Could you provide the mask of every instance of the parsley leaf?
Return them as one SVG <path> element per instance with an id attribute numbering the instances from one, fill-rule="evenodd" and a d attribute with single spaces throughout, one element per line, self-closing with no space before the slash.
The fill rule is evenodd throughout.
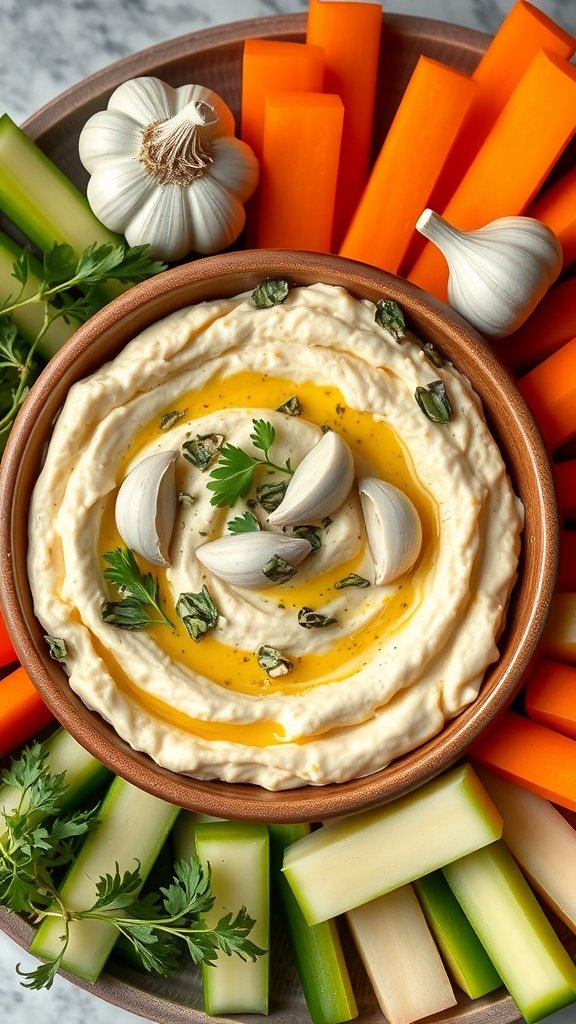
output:
<path id="1" fill-rule="evenodd" d="M 252 456 L 240 447 L 226 443 L 221 450 L 219 460 L 209 476 L 208 489 L 214 492 L 210 504 L 219 507 L 232 507 L 238 499 L 247 496 L 252 486 L 254 472 L 258 467 L 262 467 L 291 475 L 294 473 L 289 458 L 283 467 L 269 460 L 269 452 L 275 440 L 276 432 L 272 424 L 262 419 L 252 419 L 253 428 L 250 438 L 256 449 L 264 453 L 264 459 Z"/>
<path id="2" fill-rule="evenodd" d="M 229 521 L 227 525 L 230 533 L 235 534 L 254 532 L 259 532 L 261 528 L 258 520 L 251 511 L 246 511 L 242 514 Z"/>
<path id="3" fill-rule="evenodd" d="M 108 565 L 104 572 L 105 579 L 112 583 L 126 596 L 120 602 L 105 602 L 102 609 L 102 619 L 122 628 L 133 629 L 140 629 L 153 624 L 164 624 L 172 627 L 173 623 L 166 615 L 160 605 L 159 586 L 157 578 L 150 573 L 145 573 L 139 568 L 132 549 L 119 547 L 113 551 L 105 552 L 103 556 Z M 152 608 L 160 618 L 154 619 L 145 612 L 144 608 Z"/>

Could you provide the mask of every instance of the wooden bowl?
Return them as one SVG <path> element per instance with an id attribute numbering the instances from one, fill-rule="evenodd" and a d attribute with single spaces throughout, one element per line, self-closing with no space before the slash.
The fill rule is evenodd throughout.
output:
<path id="1" fill-rule="evenodd" d="M 74 335 L 47 367 L 32 390 L 14 428 L 2 464 L 1 482 L 0 547 L 3 553 L 2 596 L 6 616 L 18 655 L 57 718 L 83 746 L 118 774 L 151 793 L 187 808 L 223 817 L 285 821 L 313 821 L 347 813 L 397 797 L 428 780 L 461 757 L 472 740 L 517 693 L 540 636 L 553 590 L 557 540 L 554 492 L 544 448 L 529 414 L 515 387 L 478 335 L 454 312 L 406 281 L 336 256 L 261 250 L 227 253 L 180 266 L 134 288 L 102 310 Z M 437 736 L 372 775 L 347 782 L 271 793 L 253 785 L 201 781 L 161 768 L 145 754 L 133 750 L 115 731 L 72 692 L 62 667 L 49 657 L 40 626 L 34 616 L 27 576 L 27 523 L 30 498 L 55 419 L 71 386 L 113 357 L 132 337 L 161 318 L 192 303 L 233 295 L 251 288 L 266 277 L 287 277 L 291 283 L 310 284 L 317 281 L 342 285 L 358 297 L 376 301 L 384 295 L 401 303 L 415 332 L 435 345 L 472 381 L 483 403 L 526 514 L 519 579 L 513 593 L 498 662 L 488 670 L 478 698 L 445 726 Z"/>

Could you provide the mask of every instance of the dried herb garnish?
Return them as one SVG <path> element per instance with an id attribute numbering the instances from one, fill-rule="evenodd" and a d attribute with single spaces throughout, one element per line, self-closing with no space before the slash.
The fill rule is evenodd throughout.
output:
<path id="1" fill-rule="evenodd" d="M 48 647 L 50 655 L 54 660 L 61 662 L 65 660 L 68 655 L 67 647 L 64 639 L 49 635 L 44 635 L 44 639 Z"/>
<path id="2" fill-rule="evenodd" d="M 257 658 L 259 666 L 272 678 L 280 677 L 289 673 L 293 668 L 293 664 L 286 658 L 282 654 L 277 648 L 267 645 L 262 645 L 257 652 Z"/>
<path id="3" fill-rule="evenodd" d="M 206 435 L 198 435 L 183 444 L 183 454 L 185 458 L 201 471 L 206 471 L 216 458 L 224 442 L 224 436 L 219 434 L 208 434 Z"/>
<path id="4" fill-rule="evenodd" d="M 421 386 L 416 387 L 415 398 L 424 415 L 431 421 L 444 424 L 450 421 L 452 414 L 452 407 L 444 384 L 442 380 L 437 380 L 430 383 L 427 387 Z"/>
<path id="5" fill-rule="evenodd" d="M 313 525 L 303 525 L 294 529 L 293 532 L 294 536 L 306 540 L 310 543 L 312 553 L 320 549 L 322 543 L 320 527 Z"/>
<path id="6" fill-rule="evenodd" d="M 386 299 L 381 299 L 376 303 L 375 321 L 379 326 L 389 331 L 398 343 L 405 337 L 405 320 L 403 312 L 400 306 L 394 300 Z"/>
<path id="7" fill-rule="evenodd" d="M 291 396 L 288 400 L 278 407 L 276 411 L 283 413 L 290 416 L 299 416 L 302 414 L 303 410 L 302 404 L 297 396 Z"/>
<path id="8" fill-rule="evenodd" d="M 319 628 L 323 628 L 337 623 L 337 619 L 333 617 L 316 612 L 311 607 L 302 607 L 298 613 L 298 621 L 299 625 L 306 629 Z"/>
<path id="9" fill-rule="evenodd" d="M 354 573 L 352 573 L 334 584 L 335 589 L 343 589 L 348 587 L 365 588 L 370 586 L 370 581 Z"/>
<path id="10" fill-rule="evenodd" d="M 278 555 L 273 555 L 262 569 L 263 573 L 270 581 L 281 584 L 286 582 L 292 578 L 297 572 L 297 568 Z"/>
<path id="11" fill-rule="evenodd" d="M 425 356 L 429 363 L 435 367 L 440 368 L 444 365 L 444 361 L 442 357 L 435 347 L 431 342 L 426 342 L 422 347 Z"/>
<path id="12" fill-rule="evenodd" d="M 217 625 L 219 614 L 218 610 L 205 584 L 200 593 L 182 593 L 179 597 L 176 607 L 176 611 L 184 624 L 188 633 L 193 640 L 198 642 L 212 629 Z"/>
<path id="13" fill-rule="evenodd" d="M 287 281 L 282 279 L 266 279 L 255 288 L 251 295 L 251 299 L 254 306 L 258 309 L 266 309 L 284 302 L 287 297 L 289 289 Z"/>
<path id="14" fill-rule="evenodd" d="M 166 413 L 161 417 L 160 424 L 160 430 L 164 431 L 168 430 L 176 424 L 184 415 L 184 413 L 180 411 L 171 411 Z"/>
<path id="15" fill-rule="evenodd" d="M 271 513 L 277 509 L 283 500 L 287 489 L 288 483 L 284 481 L 273 482 L 260 484 L 256 490 L 256 498 L 258 503 L 267 513 Z"/>
<path id="16" fill-rule="evenodd" d="M 257 532 L 261 530 L 260 524 L 257 518 L 250 511 L 246 511 L 242 514 L 229 521 L 227 525 L 230 533 L 235 534 L 253 532 Z"/>

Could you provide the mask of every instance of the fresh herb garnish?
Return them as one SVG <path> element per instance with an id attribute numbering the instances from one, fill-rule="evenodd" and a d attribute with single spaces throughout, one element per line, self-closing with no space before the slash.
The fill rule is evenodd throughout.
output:
<path id="1" fill-rule="evenodd" d="M 288 484 L 285 480 L 276 482 L 263 483 L 259 485 L 256 490 L 256 495 L 257 503 L 269 514 L 276 510 L 282 502 L 285 496 Z"/>
<path id="2" fill-rule="evenodd" d="M 273 555 L 262 569 L 263 574 L 270 580 L 276 583 L 284 583 L 291 579 L 297 572 L 297 568 L 278 555 Z"/>
<path id="3" fill-rule="evenodd" d="M 108 565 L 104 572 L 105 579 L 114 584 L 124 596 L 122 600 L 104 602 L 101 609 L 102 620 L 127 630 L 139 630 L 154 625 L 163 624 L 173 628 L 173 624 L 163 611 L 160 601 L 158 580 L 150 573 L 144 573 L 138 565 L 132 549 L 119 547 L 113 551 L 105 552 L 103 556 Z M 157 613 L 159 618 L 152 617 L 151 611 Z"/>
<path id="4" fill-rule="evenodd" d="M 219 614 L 218 610 L 205 584 L 200 593 L 181 593 L 176 606 L 177 613 L 182 620 L 190 637 L 198 643 L 207 633 L 217 625 Z"/>
<path id="5" fill-rule="evenodd" d="M 227 522 L 229 533 L 236 534 L 252 532 L 257 532 L 261 530 L 260 524 L 258 520 L 251 511 L 246 511 L 242 514 Z"/>
<path id="6" fill-rule="evenodd" d="M 299 416 L 302 414 L 303 410 L 302 404 L 297 396 L 291 396 L 288 400 L 278 407 L 276 411 L 283 413 L 290 416 Z"/>
<path id="7" fill-rule="evenodd" d="M 311 552 L 313 553 L 320 549 L 322 543 L 320 527 L 313 525 L 303 525 L 294 529 L 293 532 L 294 536 L 308 541 L 311 547 Z"/>
<path id="8" fill-rule="evenodd" d="M 277 648 L 268 645 L 264 645 L 259 648 L 257 655 L 258 665 L 272 678 L 279 677 L 289 673 L 293 668 L 293 664 L 286 658 L 282 654 Z"/>
<path id="9" fill-rule="evenodd" d="M 164 431 L 168 430 L 172 427 L 184 416 L 184 412 L 178 411 L 171 411 L 162 415 L 160 422 L 160 430 Z"/>
<path id="10" fill-rule="evenodd" d="M 184 458 L 201 471 L 206 471 L 216 458 L 222 447 L 224 440 L 224 436 L 219 434 L 208 434 L 206 435 L 197 435 L 189 441 L 184 442 L 182 446 Z"/>
<path id="11" fill-rule="evenodd" d="M 343 589 L 348 587 L 365 588 L 370 586 L 370 581 L 354 573 L 352 573 L 334 584 L 334 589 Z"/>
<path id="12" fill-rule="evenodd" d="M 80 323 L 92 316 L 104 303 L 99 287 L 109 279 L 138 282 L 167 268 L 146 255 L 147 246 L 128 247 L 124 245 L 91 245 L 77 258 L 69 245 L 56 243 L 44 255 L 37 285 L 25 296 L 26 286 L 36 273 L 30 253 L 24 250 L 13 266 L 12 275 L 19 286 L 14 294 L 0 301 L 0 451 L 3 446 L 14 419 L 28 392 L 30 385 L 40 367 L 36 352 L 51 324 L 59 318 Z M 39 331 L 31 344 L 20 337 L 11 316 L 15 312 L 30 305 L 40 305 L 43 309 L 43 317 Z M 84 291 L 76 292 L 77 287 Z"/>
<path id="13" fill-rule="evenodd" d="M 405 320 L 403 312 L 400 306 L 393 300 L 385 299 L 381 299 L 376 303 L 375 321 L 379 326 L 389 331 L 398 343 L 405 337 Z"/>
<path id="14" fill-rule="evenodd" d="M 259 309 L 265 309 L 283 303 L 287 297 L 289 289 L 287 281 L 280 279 L 266 279 L 255 288 L 251 295 L 251 299 L 255 307 Z"/>
<path id="15" fill-rule="evenodd" d="M 252 420 L 253 428 L 250 438 L 255 448 L 265 453 L 263 459 L 251 456 L 241 448 L 228 443 L 222 448 L 217 465 L 211 472 L 207 488 L 213 492 L 211 504 L 218 507 L 232 507 L 239 498 L 246 497 L 252 486 L 254 472 L 259 466 L 292 475 L 293 470 L 288 459 L 283 467 L 270 461 L 269 453 L 276 436 L 275 428 L 266 420 Z"/>
<path id="16" fill-rule="evenodd" d="M 49 635 L 44 635 L 44 639 L 49 649 L 50 656 L 55 660 L 61 662 L 65 660 L 68 655 L 67 647 L 64 639 Z"/>
<path id="17" fill-rule="evenodd" d="M 213 906 L 210 867 L 204 869 L 196 857 L 174 864 L 172 881 L 165 887 L 139 898 L 142 881 L 138 868 L 121 872 L 117 863 L 114 871 L 95 880 L 96 898 L 85 908 L 70 908 L 53 880 L 53 869 L 62 869 L 74 861 L 78 843 L 97 823 L 98 809 L 69 811 L 64 802 L 66 787 L 65 774 L 52 774 L 47 765 L 47 748 L 35 742 L 2 774 L 2 782 L 19 790 L 19 800 L 15 811 L 1 811 L 3 840 L 0 846 L 0 902 L 13 912 L 26 914 L 38 924 L 47 917 L 61 922 L 61 947 L 55 958 L 30 971 L 17 970 L 25 987 L 32 989 L 50 988 L 65 956 L 69 938 L 69 922 L 94 919 L 112 925 L 132 946 L 146 970 L 167 975 L 179 967 L 180 950 L 186 948 L 194 963 L 214 964 L 219 950 L 253 961 L 264 952 L 248 938 L 254 923 L 243 906 L 235 915 L 228 913 L 211 929 L 203 917 Z"/>
<path id="18" fill-rule="evenodd" d="M 316 612 L 311 607 L 302 607 L 298 613 L 298 621 L 299 625 L 306 629 L 319 628 L 323 628 L 337 623 L 337 619 L 333 617 Z"/>
<path id="19" fill-rule="evenodd" d="M 435 380 L 427 386 L 417 386 L 415 393 L 415 398 L 422 411 L 428 419 L 434 422 L 445 424 L 450 421 L 452 414 L 452 407 L 443 381 L 439 380 Z"/>
<path id="20" fill-rule="evenodd" d="M 422 349 L 426 358 L 430 364 L 437 368 L 442 368 L 444 361 L 442 357 L 435 347 L 430 341 L 423 344 Z"/>

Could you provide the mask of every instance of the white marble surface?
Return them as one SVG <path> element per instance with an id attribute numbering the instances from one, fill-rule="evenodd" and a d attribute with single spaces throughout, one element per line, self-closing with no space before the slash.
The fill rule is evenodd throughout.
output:
<path id="1" fill-rule="evenodd" d="M 50 99 L 93 72 L 129 54 L 175 36 L 202 29 L 213 24 L 306 9 L 308 0 L 143 0 L 0 0 L 0 112 L 6 111 L 19 123 Z M 24 967 L 34 961 L 0 933 L 0 1024 L 29 1024 L 30 1017 L 37 1012 L 45 1024 L 125 1024 L 142 1019 L 98 999 L 59 978 L 49 992 L 29 992 L 20 986 L 13 967 L 20 961 Z M 436 18 L 493 33 L 513 0 L 388 0 L 385 5 L 387 11 Z M 576 32 L 576 0 L 540 0 L 539 6 L 559 21 L 566 29 Z M 545 1024 L 576 1024 L 576 1010 L 573 1006 L 550 1017 Z"/>

